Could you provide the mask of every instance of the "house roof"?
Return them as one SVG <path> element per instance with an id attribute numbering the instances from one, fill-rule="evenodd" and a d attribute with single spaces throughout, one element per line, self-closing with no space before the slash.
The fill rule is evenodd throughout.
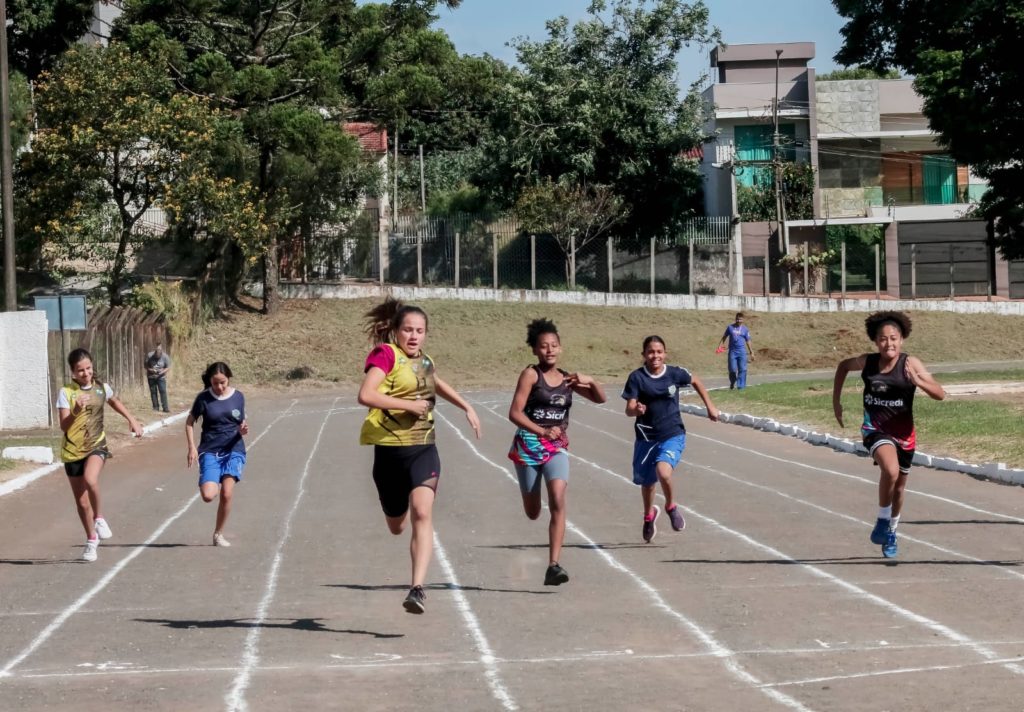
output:
<path id="1" fill-rule="evenodd" d="M 349 122 L 344 124 L 344 131 L 358 140 L 361 148 L 366 152 L 387 154 L 388 149 L 388 143 L 387 130 L 369 122 Z"/>
<path id="2" fill-rule="evenodd" d="M 682 158 L 693 159 L 700 161 L 703 161 L 703 146 L 698 145 L 684 151 L 680 154 Z"/>

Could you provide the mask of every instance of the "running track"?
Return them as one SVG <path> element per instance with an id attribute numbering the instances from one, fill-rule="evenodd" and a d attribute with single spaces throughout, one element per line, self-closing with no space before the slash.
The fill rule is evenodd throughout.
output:
<path id="1" fill-rule="evenodd" d="M 1024 624 L 1019 613 L 1023 589 L 1024 497 L 1015 489 L 924 468 L 914 469 L 897 564 L 884 561 L 867 539 L 874 512 L 876 481 L 868 460 L 813 447 L 790 438 L 686 417 L 691 437 L 676 480 L 689 526 L 675 534 L 663 515 L 654 543 L 640 541 L 639 493 L 627 479 L 632 430 L 617 398 L 602 408 L 583 402 L 573 409 L 569 529 L 562 561 L 573 579 L 559 588 L 541 586 L 546 562 L 546 518 L 526 520 L 505 452 L 513 429 L 505 418 L 510 394 L 470 393 L 483 422 L 484 439 L 471 442 L 462 413 L 446 405 L 439 410 L 439 445 L 445 468 L 435 514 L 437 540 L 425 616 L 406 615 L 401 606 L 408 580 L 408 535 L 393 538 L 386 531 L 368 474 L 371 450 L 355 445 L 363 413 L 350 393 L 251 402 L 250 460 L 229 526 L 230 550 L 209 546 L 215 505 L 198 502 L 179 427 L 117 452 L 104 473 L 105 513 L 114 531 L 94 565 L 78 564 L 81 534 L 64 477 L 56 473 L 0 500 L 0 710 L 621 710 L 645 707 L 668 710 L 1018 710 L 1024 697 Z"/>

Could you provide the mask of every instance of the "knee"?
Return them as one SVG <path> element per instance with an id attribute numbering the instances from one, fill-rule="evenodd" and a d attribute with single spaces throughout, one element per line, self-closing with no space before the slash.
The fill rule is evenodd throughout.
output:
<path id="1" fill-rule="evenodd" d="M 524 511 L 527 517 L 531 520 L 535 520 L 539 518 L 542 509 L 538 506 L 534 506 L 526 505 L 524 507 Z"/>
<path id="2" fill-rule="evenodd" d="M 204 502 L 208 503 L 212 501 L 217 498 L 218 494 L 215 490 L 200 489 L 200 495 Z"/>

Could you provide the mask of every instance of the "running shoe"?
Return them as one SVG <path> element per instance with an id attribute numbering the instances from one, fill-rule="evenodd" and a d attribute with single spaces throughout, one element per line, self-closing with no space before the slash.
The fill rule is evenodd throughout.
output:
<path id="1" fill-rule="evenodd" d="M 666 511 L 670 519 L 672 527 L 674 531 L 681 531 L 685 528 L 686 524 L 680 508 L 678 505 L 674 508 Z"/>
<path id="2" fill-rule="evenodd" d="M 421 614 L 425 612 L 425 594 L 421 586 L 413 586 L 410 590 L 403 603 L 405 610 L 410 613 L 417 614 Z"/>
<path id="3" fill-rule="evenodd" d="M 655 537 L 657 532 L 656 521 L 661 511 L 659 506 L 655 505 L 653 507 L 653 515 L 649 520 L 645 516 L 643 525 L 642 534 L 643 540 L 647 543 L 651 542 Z"/>
<path id="4" fill-rule="evenodd" d="M 94 523 L 96 532 L 100 540 L 101 539 L 108 539 L 112 537 L 112 532 L 105 519 L 101 517 L 96 519 Z"/>
<path id="5" fill-rule="evenodd" d="M 887 536 L 890 526 L 890 519 L 878 518 L 870 536 L 870 540 L 873 544 L 880 545 L 884 545 L 887 540 Z"/>
<path id="6" fill-rule="evenodd" d="M 889 530 L 886 535 L 886 539 L 882 546 L 882 553 L 884 558 L 896 558 L 898 551 L 897 537 L 895 531 Z"/>
<path id="7" fill-rule="evenodd" d="M 231 543 L 220 533 L 214 533 L 212 541 L 213 545 L 219 547 L 230 547 Z"/>
<path id="8" fill-rule="evenodd" d="M 83 551 L 80 557 L 82 561 L 89 562 L 93 562 L 97 560 L 97 551 L 99 540 L 87 540 Z"/>
<path id="9" fill-rule="evenodd" d="M 563 568 L 556 562 L 548 567 L 545 576 L 544 585 L 555 586 L 565 583 L 569 580 L 569 576 L 566 570 Z"/>

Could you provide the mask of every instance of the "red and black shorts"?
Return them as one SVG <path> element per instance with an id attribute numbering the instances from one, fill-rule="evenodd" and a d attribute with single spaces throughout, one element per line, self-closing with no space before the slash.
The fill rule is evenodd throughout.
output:
<path id="1" fill-rule="evenodd" d="M 901 474 L 909 474 L 913 460 L 915 449 L 908 449 L 902 446 L 893 436 L 880 432 L 874 432 L 864 436 L 863 443 L 877 463 L 877 458 L 874 458 L 875 450 L 879 447 L 886 444 L 891 444 L 896 448 L 898 461 L 899 470 Z"/>
<path id="2" fill-rule="evenodd" d="M 439 454 L 434 443 L 425 445 L 397 446 L 375 445 L 374 452 L 373 477 L 384 514 L 389 517 L 400 517 L 408 511 L 410 494 L 417 487 L 426 486 L 436 491 L 437 484 L 441 470 Z"/>

